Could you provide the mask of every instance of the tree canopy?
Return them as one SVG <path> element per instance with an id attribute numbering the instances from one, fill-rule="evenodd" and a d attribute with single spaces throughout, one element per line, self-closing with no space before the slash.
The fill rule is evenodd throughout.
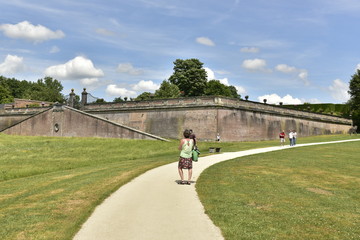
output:
<path id="1" fill-rule="evenodd" d="M 155 91 L 155 98 L 178 98 L 180 95 L 180 91 L 177 85 L 171 83 L 165 80 L 164 80 L 161 85 L 159 89 Z"/>
<path id="2" fill-rule="evenodd" d="M 353 75 L 350 81 L 349 85 L 349 89 L 348 93 L 350 94 L 350 99 L 348 103 L 349 103 L 352 114 L 352 118 L 354 122 L 354 126 L 355 125 L 359 127 L 360 123 L 360 69 L 357 69 L 356 73 Z"/>
<path id="3" fill-rule="evenodd" d="M 199 96 L 204 95 L 207 82 L 207 73 L 203 67 L 203 63 L 196 59 L 189 59 L 183 60 L 178 58 L 174 63 L 173 73 L 169 79 L 170 83 L 175 84 L 183 94 L 183 96 Z"/>
<path id="4" fill-rule="evenodd" d="M 13 102 L 14 98 L 20 98 L 36 100 L 42 101 L 57 102 L 64 102 L 64 97 L 61 93 L 63 87 L 61 83 L 57 80 L 50 77 L 45 77 L 44 79 L 40 79 L 36 82 L 32 82 L 24 80 L 20 81 L 13 78 L 7 78 L 0 75 L 0 103 L 9 103 Z"/>
<path id="5" fill-rule="evenodd" d="M 223 96 L 235 98 L 239 98 L 240 97 L 237 93 L 237 91 L 235 87 L 233 86 L 227 86 L 223 84 L 218 80 L 211 80 L 207 82 L 207 85 L 205 89 L 205 95 L 210 95 Z"/>

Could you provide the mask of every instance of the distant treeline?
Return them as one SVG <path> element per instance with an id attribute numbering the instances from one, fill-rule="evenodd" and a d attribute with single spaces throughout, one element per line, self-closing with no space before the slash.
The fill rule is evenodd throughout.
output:
<path id="1" fill-rule="evenodd" d="M 56 102 L 64 102 L 64 97 L 61 93 L 63 87 L 61 83 L 57 80 L 50 77 L 45 77 L 44 79 L 40 79 L 35 82 L 28 81 L 24 80 L 18 80 L 14 78 L 7 78 L 0 75 L 0 103 L 12 103 L 14 100 L 14 98 L 27 99 L 43 101 Z"/>
<path id="2" fill-rule="evenodd" d="M 312 112 L 325 114 L 329 114 L 342 117 L 349 118 L 350 118 L 350 106 L 347 104 L 334 104 L 328 103 L 320 104 L 316 104 L 304 103 L 306 104 L 296 105 L 283 105 L 283 107 L 299 110 Z"/>

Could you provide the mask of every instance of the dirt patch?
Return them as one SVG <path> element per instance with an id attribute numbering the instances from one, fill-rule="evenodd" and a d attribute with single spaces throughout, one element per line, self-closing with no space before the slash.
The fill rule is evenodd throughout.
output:
<path id="1" fill-rule="evenodd" d="M 305 189 L 311 192 L 323 195 L 334 195 L 332 192 L 325 190 L 317 188 L 307 188 Z"/>

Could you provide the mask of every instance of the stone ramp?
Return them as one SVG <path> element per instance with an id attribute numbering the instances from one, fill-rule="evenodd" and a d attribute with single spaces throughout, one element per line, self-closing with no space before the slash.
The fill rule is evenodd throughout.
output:
<path id="1" fill-rule="evenodd" d="M 266 148 L 249 150 L 238 152 L 218 154 L 199 158 L 199 162 L 193 163 L 193 183 L 190 185 L 178 185 L 176 182 L 179 178 L 177 170 L 177 162 L 173 163 L 148 171 L 122 187 L 97 207 L 91 216 L 74 238 L 74 240 L 117 240 L 121 239 L 132 240 L 181 240 L 185 239 L 190 240 L 211 240 L 223 239 L 220 229 L 216 227 L 205 213 L 202 205 L 197 195 L 195 188 L 195 184 L 202 171 L 212 165 L 227 160 L 249 155 L 286 149 L 290 149 L 289 145 L 284 147 L 270 147 Z M 299 144 L 294 147 L 344 142 L 347 141 L 336 141 L 310 144 Z M 187 170 L 185 170 L 185 180 L 187 176 Z M 350 141 L 359 141 L 360 139 L 355 139 Z"/>
<path id="2" fill-rule="evenodd" d="M 18 122 L 2 130 L 3 133 L 7 134 L 31 136 L 44 136 L 67 137 L 93 137 L 114 138 L 137 139 L 142 139 L 168 141 L 168 140 L 158 136 L 132 128 L 122 124 L 110 121 L 104 118 L 81 111 L 61 104 L 57 104 L 52 107 L 33 115 Z"/>

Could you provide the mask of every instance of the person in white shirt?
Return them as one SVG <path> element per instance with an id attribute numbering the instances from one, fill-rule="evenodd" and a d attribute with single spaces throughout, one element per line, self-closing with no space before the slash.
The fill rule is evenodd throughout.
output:
<path id="1" fill-rule="evenodd" d="M 290 130 L 288 136 L 289 136 L 290 146 L 291 146 L 295 145 L 293 143 L 294 138 L 293 140 L 293 131 Z"/>
<path id="2" fill-rule="evenodd" d="M 297 134 L 296 130 L 293 130 L 293 146 L 297 145 L 296 144 L 297 136 Z"/>

